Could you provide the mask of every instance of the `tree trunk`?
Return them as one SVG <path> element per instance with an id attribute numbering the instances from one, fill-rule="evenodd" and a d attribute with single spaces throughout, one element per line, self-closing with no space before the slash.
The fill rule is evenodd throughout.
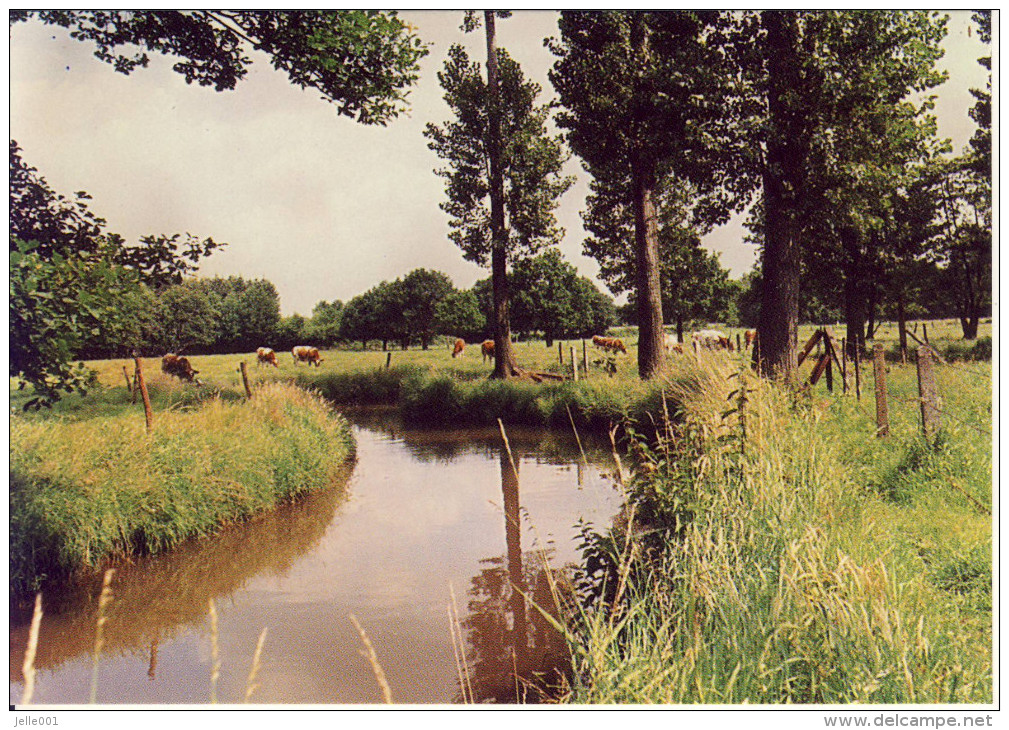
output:
<path id="1" fill-rule="evenodd" d="M 902 289 L 898 292 L 897 303 L 899 345 L 902 358 L 902 362 L 906 362 L 907 358 L 906 310 L 905 303 L 905 295 Z"/>
<path id="2" fill-rule="evenodd" d="M 842 229 L 840 235 L 843 257 L 842 274 L 843 278 L 844 312 L 846 327 L 846 337 L 850 355 L 854 357 L 854 350 L 865 345 L 865 313 L 863 307 L 864 299 L 860 285 L 862 273 L 860 263 L 857 234 L 852 229 Z"/>
<path id="3" fill-rule="evenodd" d="M 638 344 L 638 359 L 639 375 L 641 379 L 648 380 L 659 374 L 664 363 L 663 326 L 657 231 L 653 197 L 654 180 L 646 164 L 639 160 L 634 164 L 633 179 L 633 203 L 635 219 L 635 237 L 639 339 Z"/>
<path id="4" fill-rule="evenodd" d="M 765 241 L 762 260 L 763 279 L 761 308 L 758 327 L 759 349 L 754 352 L 761 373 L 789 383 L 794 382 L 797 366 L 797 343 L 799 276 L 800 271 L 798 206 L 804 185 L 808 138 L 804 119 L 790 99 L 802 89 L 801 62 L 798 51 L 799 33 L 797 15 L 792 10 L 762 13 L 762 22 L 767 33 L 765 55 L 768 66 L 768 106 L 770 126 L 763 176 L 765 203 Z"/>
<path id="5" fill-rule="evenodd" d="M 636 279 L 639 337 L 638 342 L 638 357 L 639 377 L 643 380 L 651 379 L 660 373 L 665 359 L 661 283 L 659 267 L 658 234 L 654 203 L 655 174 L 654 165 L 647 151 L 639 146 L 631 151 L 631 168 L 635 237 Z M 641 59 L 642 67 L 648 67 L 650 53 L 648 33 L 641 13 L 632 15 L 631 41 L 632 53 Z M 635 96 L 643 95 L 642 106 L 647 107 L 653 102 L 647 89 L 634 89 Z"/>
<path id="6" fill-rule="evenodd" d="M 973 340 L 977 338 L 977 334 L 979 322 L 979 316 L 960 317 L 964 340 Z"/>
<path id="7" fill-rule="evenodd" d="M 505 380 L 518 372 L 511 341 L 507 273 L 507 233 L 505 225 L 503 173 L 501 159 L 501 144 L 499 90 L 494 11 L 485 11 L 484 15 L 486 35 L 488 90 L 488 154 L 490 166 L 491 229 L 492 251 L 492 280 L 494 316 L 495 366 L 492 377 Z"/>
<path id="8" fill-rule="evenodd" d="M 678 341 L 683 344 L 684 338 L 683 317 L 679 313 L 676 317 L 676 330 Z"/>

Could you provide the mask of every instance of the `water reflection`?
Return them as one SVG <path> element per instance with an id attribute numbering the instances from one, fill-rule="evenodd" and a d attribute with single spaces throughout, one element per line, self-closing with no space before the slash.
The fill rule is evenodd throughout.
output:
<path id="1" fill-rule="evenodd" d="M 555 600 L 550 581 L 557 578 L 548 564 L 548 555 L 542 550 L 523 553 L 521 542 L 522 532 L 518 470 L 519 462 L 514 463 L 506 450 L 500 447 L 499 458 L 504 509 L 506 555 L 480 561 L 485 566 L 472 580 L 468 606 L 469 616 L 462 623 L 469 633 L 473 699 L 478 702 L 507 703 L 531 703 L 549 699 L 551 690 L 561 685 L 569 663 L 567 647 L 562 637 L 527 599 L 527 594 L 535 606 L 553 612 Z M 466 701 L 466 693 L 461 690 L 457 700 Z"/>
<path id="2" fill-rule="evenodd" d="M 189 541 L 167 554 L 117 565 L 113 583 L 114 600 L 106 612 L 103 655 L 110 656 L 145 652 L 150 656 L 146 670 L 149 679 L 156 677 L 159 644 L 206 620 L 209 600 L 219 601 L 241 589 L 252 576 L 285 575 L 296 561 L 319 543 L 346 495 L 345 486 L 354 466 L 350 463 L 343 467 L 330 487 L 307 493 L 304 497 L 246 523 L 228 527 L 212 538 Z M 35 662 L 36 669 L 50 670 L 93 651 L 101 573 L 81 579 L 63 593 L 43 595 L 44 614 Z M 20 611 L 11 614 L 10 647 L 10 680 L 23 682 L 22 667 L 31 614 Z"/>
<path id="3" fill-rule="evenodd" d="M 367 631 L 398 704 L 462 702 L 447 608 L 453 586 L 466 592 L 460 625 L 473 692 L 466 699 L 510 703 L 542 700 L 541 688 L 558 684 L 566 647 L 536 608 L 554 606 L 545 556 L 553 569 L 578 560 L 578 521 L 607 525 L 620 508 L 621 498 L 593 460 L 609 454 L 587 447 L 589 462 L 583 462 L 572 434 L 508 428 L 516 470 L 512 470 L 498 430 L 425 431 L 405 429 L 386 412 L 355 413 L 358 460 L 348 486 L 317 491 L 266 516 L 150 560 L 117 568 L 100 671 L 99 702 L 207 703 L 211 662 L 206 603 L 213 598 L 219 613 L 221 673 L 216 692 L 222 701 L 241 701 L 257 637 L 265 626 L 269 631 L 254 700 L 261 703 L 381 703 L 382 696 L 349 615 L 353 613 Z M 59 601 L 47 595 L 37 661 L 36 701 L 49 704 L 78 703 L 88 699 L 99 575 Z M 14 616 L 10 631 L 10 698 L 19 699 L 28 616 Z"/>

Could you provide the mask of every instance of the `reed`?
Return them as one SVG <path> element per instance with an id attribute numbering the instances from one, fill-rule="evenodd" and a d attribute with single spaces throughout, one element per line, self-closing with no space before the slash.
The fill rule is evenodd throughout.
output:
<path id="1" fill-rule="evenodd" d="M 265 626 L 259 637 L 252 661 L 249 675 L 247 681 L 246 692 L 244 698 L 244 703 L 249 703 L 254 691 L 258 686 L 256 680 L 260 666 L 262 652 L 267 634 L 267 629 Z"/>
<path id="2" fill-rule="evenodd" d="M 42 597 L 40 592 L 36 596 L 23 665 L 23 670 L 24 683 L 21 701 L 21 705 L 29 705 L 33 698 L 36 674 L 34 665 L 38 644 L 42 615 Z"/>
<path id="3" fill-rule="evenodd" d="M 365 648 L 360 652 L 362 656 L 366 658 L 371 666 L 382 693 L 385 704 L 393 704 L 392 694 L 385 674 L 369 637 L 354 615 L 350 614 L 350 619 L 359 633 L 363 644 Z"/>
<path id="4" fill-rule="evenodd" d="M 749 383 L 742 429 L 733 380 L 725 372 L 687 393 L 671 382 L 668 390 L 684 407 L 685 421 L 667 427 L 679 437 L 666 451 L 650 440 L 634 451 L 637 465 L 628 487 L 641 514 L 604 541 L 611 568 L 591 610 L 575 613 L 564 629 L 574 643 L 575 680 L 567 701 L 582 703 L 931 703 L 992 701 L 991 518 L 974 500 L 991 509 L 991 443 L 951 424 L 938 448 L 925 448 L 917 435 L 912 403 L 899 412 L 890 440 L 873 439 L 871 415 L 849 396 L 794 396 L 761 382 Z M 950 405 L 986 412 L 990 383 L 945 370 Z M 893 369 L 894 393 L 911 389 L 910 370 Z M 975 498 L 971 501 L 949 486 L 952 480 Z"/>
<path id="5" fill-rule="evenodd" d="M 112 599 L 111 581 L 114 574 L 114 569 L 109 569 L 104 572 L 101 592 L 99 596 L 96 623 L 95 643 L 92 658 L 92 671 L 89 700 L 90 704 L 95 704 L 97 700 L 98 678 L 99 663 L 104 644 L 104 626 L 107 620 L 106 610 Z"/>

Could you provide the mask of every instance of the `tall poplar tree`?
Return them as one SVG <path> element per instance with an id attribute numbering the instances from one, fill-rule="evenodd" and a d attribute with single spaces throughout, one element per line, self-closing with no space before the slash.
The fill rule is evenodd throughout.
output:
<path id="1" fill-rule="evenodd" d="M 452 216 L 450 237 L 461 248 L 466 259 L 491 268 L 494 306 L 493 319 L 496 358 L 494 377 L 507 378 L 519 374 L 511 344 L 507 266 L 510 258 L 532 255 L 544 247 L 559 242 L 563 234 L 553 214 L 560 197 L 574 181 L 560 173 L 567 156 L 560 138 L 547 132 L 550 105 L 538 104 L 539 85 L 525 79 L 519 65 L 493 43 L 493 14 L 488 14 L 488 47 L 495 59 L 494 70 L 484 82 L 478 62 L 471 61 L 462 46 L 452 46 L 444 68 L 438 76 L 455 119 L 441 126 L 429 123 L 425 132 L 429 145 L 448 166 L 435 172 L 446 180 L 447 201 L 440 206 Z"/>
<path id="2" fill-rule="evenodd" d="M 559 39 L 551 39 L 549 46 L 558 59 L 549 75 L 565 110 L 558 115 L 558 125 L 567 131 L 567 140 L 593 178 L 597 195 L 589 202 L 618 198 L 617 202 L 633 220 L 634 285 L 639 331 L 638 367 L 642 379 L 654 378 L 662 368 L 664 357 L 657 194 L 666 177 L 690 179 L 702 195 L 718 192 L 707 211 L 719 219 L 726 218 L 733 188 L 739 188 L 731 154 L 731 143 L 722 137 L 719 111 L 728 91 L 719 53 L 705 38 L 719 16 L 713 12 L 567 12 L 561 13 Z M 597 210 L 590 206 L 586 221 L 597 215 Z M 619 240 L 607 241 L 619 247 Z"/>

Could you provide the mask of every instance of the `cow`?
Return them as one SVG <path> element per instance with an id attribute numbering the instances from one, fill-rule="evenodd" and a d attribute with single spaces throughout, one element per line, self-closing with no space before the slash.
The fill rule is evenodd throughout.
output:
<path id="1" fill-rule="evenodd" d="M 259 347 L 257 350 L 257 365 L 263 366 L 272 365 L 276 368 L 279 368 L 279 366 L 275 352 L 271 348 Z"/>
<path id="2" fill-rule="evenodd" d="M 619 352 L 627 354 L 627 351 L 624 344 L 621 339 L 617 338 L 604 337 L 600 336 L 593 336 L 592 341 L 593 345 L 602 349 L 607 352 Z"/>
<path id="3" fill-rule="evenodd" d="M 749 330 L 746 330 L 744 334 L 745 348 L 747 350 L 757 342 L 758 335 L 757 330 L 753 329 Z"/>
<path id="4" fill-rule="evenodd" d="M 178 378 L 183 381 L 201 385 L 200 381 L 195 377 L 199 371 L 194 370 L 188 358 L 171 353 L 163 355 L 161 367 L 162 371 L 167 374 Z"/>
<path id="5" fill-rule="evenodd" d="M 682 344 L 678 335 L 667 333 L 665 336 L 665 348 L 667 352 L 674 351 L 679 353 L 683 352 Z"/>
<path id="6" fill-rule="evenodd" d="M 728 336 L 722 332 L 717 330 L 708 329 L 693 333 L 692 338 L 697 345 L 705 347 L 709 349 L 724 349 L 730 351 L 734 349 Z"/>
<path id="7" fill-rule="evenodd" d="M 313 363 L 316 367 L 320 367 L 323 360 L 320 356 L 319 350 L 315 347 L 307 346 L 297 346 L 292 349 L 293 361 L 295 365 L 300 362 L 306 362 L 311 366 Z"/>
<path id="8" fill-rule="evenodd" d="M 489 359 L 493 359 L 495 355 L 495 344 L 494 340 L 486 340 L 480 345 L 484 363 Z"/>
<path id="9" fill-rule="evenodd" d="M 452 357 L 455 358 L 464 354 L 465 346 L 465 341 L 462 339 L 456 339 L 453 348 Z"/>

